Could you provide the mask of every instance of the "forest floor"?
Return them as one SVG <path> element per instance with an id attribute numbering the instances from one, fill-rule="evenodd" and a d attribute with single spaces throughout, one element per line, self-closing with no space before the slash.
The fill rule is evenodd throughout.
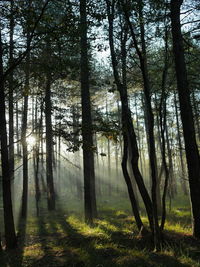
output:
<path id="1" fill-rule="evenodd" d="M 40 216 L 28 216 L 27 221 L 23 220 L 19 222 L 18 233 L 19 245 L 17 249 L 12 251 L 3 251 L 0 255 L 0 267 L 8 266 L 12 267 L 17 266 L 46 266 L 91 267 L 122 266 L 126 267 L 155 266 L 167 266 L 171 267 L 176 266 L 200 266 L 200 243 L 191 236 L 190 220 L 189 216 L 188 209 L 179 209 L 172 211 L 166 224 L 165 241 L 161 252 L 157 253 L 153 251 L 152 244 L 148 238 L 143 238 L 139 236 L 133 218 L 129 212 L 108 208 L 102 208 L 99 214 L 99 219 L 95 221 L 94 227 L 90 227 L 84 223 L 82 218 L 77 214 L 66 214 L 61 208 L 56 211 L 48 213 L 45 208 L 40 207 Z"/>

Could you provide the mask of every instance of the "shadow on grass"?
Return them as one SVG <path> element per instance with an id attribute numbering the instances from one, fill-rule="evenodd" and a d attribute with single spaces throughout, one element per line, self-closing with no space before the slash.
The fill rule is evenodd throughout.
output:
<path id="1" fill-rule="evenodd" d="M 167 266 L 171 267 L 176 266 L 181 267 L 198 266 L 180 262 L 181 253 L 186 253 L 184 246 L 180 247 L 180 242 L 170 238 L 166 244 L 165 252 L 161 253 L 153 253 L 151 245 L 147 240 L 141 238 L 137 238 L 134 231 L 134 223 L 126 218 L 121 218 L 114 213 L 99 220 L 96 220 L 94 227 L 89 227 L 77 219 L 72 217 L 66 217 L 63 211 L 59 210 L 51 213 L 43 213 L 37 218 L 35 223 L 36 233 L 33 239 L 32 246 L 26 247 L 25 252 L 23 245 L 18 252 L 18 260 L 14 262 L 7 261 L 10 267 L 19 266 L 33 266 L 38 267 L 43 266 L 62 267 L 96 267 L 127 266 L 131 267 L 135 266 L 139 267 L 146 266 Z M 187 255 L 192 259 L 197 260 L 195 252 L 197 244 L 190 240 L 190 245 L 194 252 Z M 23 238 L 19 241 L 24 244 Z M 188 239 L 183 242 L 187 245 Z M 25 230 L 22 236 L 25 236 L 26 232 Z M 172 249 L 174 254 L 171 253 Z"/>
<path id="2" fill-rule="evenodd" d="M 66 220 L 63 213 L 59 210 L 59 214 L 55 212 L 46 217 L 39 216 L 38 225 L 38 233 L 40 237 L 41 248 L 44 252 L 44 256 L 37 260 L 37 266 L 74 266 L 78 267 L 85 266 L 89 267 L 102 266 L 136 266 L 140 267 L 145 266 L 191 266 L 187 264 L 183 264 L 174 256 L 155 253 L 151 253 L 151 247 L 147 244 L 146 240 L 141 239 L 139 240 L 130 233 L 125 233 L 122 231 L 123 227 L 123 221 L 114 224 L 114 220 L 112 220 L 113 231 L 109 226 L 111 222 L 108 221 L 103 225 L 97 222 L 94 228 L 86 226 L 85 230 L 83 222 L 79 225 L 77 220 L 70 222 L 70 220 Z M 95 231 L 96 227 L 99 230 Z M 30 266 L 35 266 L 34 263 Z"/>

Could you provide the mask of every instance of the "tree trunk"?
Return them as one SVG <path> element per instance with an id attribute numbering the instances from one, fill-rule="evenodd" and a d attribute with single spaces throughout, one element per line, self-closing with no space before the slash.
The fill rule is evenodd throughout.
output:
<path id="1" fill-rule="evenodd" d="M 39 202 L 41 194 L 40 192 L 39 177 L 39 157 L 40 139 L 40 131 L 42 130 L 41 127 L 41 120 L 38 120 L 38 103 L 36 98 L 34 109 L 35 107 L 35 115 L 33 119 L 34 121 L 33 126 L 34 124 L 34 126 L 33 130 L 36 137 L 36 142 L 33 148 L 33 166 L 34 170 L 35 186 L 35 191 L 36 209 L 36 213 L 38 217 L 39 215 Z"/>
<path id="2" fill-rule="evenodd" d="M 196 238 L 200 238 L 200 180 L 200 160 L 199 153 L 196 141 L 194 123 L 189 90 L 188 85 L 186 66 L 184 54 L 183 41 L 181 30 L 180 17 L 180 8 L 183 1 L 181 0 L 171 0 L 171 20 L 172 26 L 173 48 L 175 61 L 175 65 L 177 81 L 177 88 L 179 96 L 181 116 L 183 128 L 183 132 L 185 144 L 187 164 L 189 177 L 190 192 L 192 208 L 193 220 L 193 234 Z"/>
<path id="3" fill-rule="evenodd" d="M 28 192 L 28 153 L 26 136 L 27 132 L 27 128 L 28 108 L 28 101 L 30 90 L 30 61 L 30 50 L 28 49 L 27 52 L 25 66 L 25 84 L 23 94 L 24 103 L 23 107 L 22 128 L 21 138 L 22 146 L 23 167 L 23 182 L 22 203 L 22 207 L 21 214 L 24 219 L 27 215 Z M 28 17 L 26 23 L 27 28 L 26 39 L 27 49 L 28 47 L 29 49 L 30 41 L 30 30 L 29 19 Z M 27 4 L 28 12 L 30 11 L 31 5 L 31 0 L 29 0 Z"/>
<path id="4" fill-rule="evenodd" d="M 188 191 L 186 181 L 186 176 L 187 178 L 186 171 L 184 161 L 183 153 L 183 149 L 181 139 L 180 130 L 179 119 L 177 103 L 176 96 L 176 92 L 174 92 L 174 98 L 175 112 L 176 118 L 177 132 L 177 136 L 178 142 L 179 152 L 181 167 L 181 175 L 180 180 L 184 194 L 187 195 L 188 193 Z"/>
<path id="5" fill-rule="evenodd" d="M 139 213 L 138 204 L 137 200 L 135 196 L 135 192 L 134 192 L 131 180 L 127 169 L 128 159 L 128 138 L 125 132 L 123 135 L 124 144 L 124 148 L 122 160 L 122 169 L 125 180 L 127 187 L 131 204 L 132 209 L 135 219 L 138 229 L 140 232 L 143 228 L 144 230 L 144 226 Z"/>
<path id="6" fill-rule="evenodd" d="M 152 203 L 143 181 L 143 179 L 139 170 L 138 163 L 139 154 L 138 150 L 136 137 L 132 122 L 131 113 L 129 109 L 128 102 L 127 89 L 125 85 L 121 83 L 117 66 L 117 61 L 114 47 L 113 32 L 114 5 L 114 3 L 111 4 L 109 0 L 106 0 L 107 6 L 107 10 L 109 26 L 109 39 L 111 54 L 112 63 L 113 71 L 114 76 L 116 85 L 119 92 L 122 106 L 122 113 L 121 111 L 122 119 L 122 124 L 124 143 L 125 143 L 124 148 L 126 148 L 128 141 L 128 146 L 130 146 L 131 154 L 131 164 L 133 173 L 141 195 L 144 202 L 149 220 L 150 226 L 153 231 L 153 222 Z M 125 181 L 128 177 L 130 181 L 130 176 L 125 176 Z M 135 220 L 138 215 L 134 213 Z M 132 189 L 134 199 L 133 200 L 134 202 L 135 196 Z M 129 192 L 129 197 L 132 197 Z M 136 212 L 139 213 L 137 208 Z M 132 187 L 131 180 L 130 182 Z M 129 186 L 128 189 L 129 190 Z"/>
<path id="7" fill-rule="evenodd" d="M 167 122 L 166 125 L 166 138 L 167 148 L 169 163 L 169 190 L 170 198 L 174 198 L 174 194 L 175 195 L 177 191 L 176 188 L 176 183 L 174 175 L 174 169 L 173 162 L 172 151 L 170 143 L 168 127 Z"/>
<path id="8" fill-rule="evenodd" d="M 198 135 L 198 139 L 200 142 L 200 127 L 199 116 L 198 103 L 195 98 L 195 92 L 193 89 L 192 94 L 193 109 L 194 111 L 194 120 L 196 127 L 196 128 Z"/>
<path id="9" fill-rule="evenodd" d="M 17 147 L 17 155 L 20 156 L 21 156 L 21 148 L 19 140 L 19 135 L 20 137 L 19 131 L 20 133 L 19 126 L 19 112 L 18 105 L 18 101 L 16 101 L 16 119 L 15 117 L 16 123 L 16 130 L 15 134 L 16 132 Z"/>
<path id="10" fill-rule="evenodd" d="M 142 149 L 141 144 L 140 131 L 139 116 L 137 106 L 137 99 L 135 94 L 135 106 L 136 118 L 137 132 L 137 136 L 139 149 L 140 165 L 140 170 L 143 175 L 143 169 L 142 154 Z"/>
<path id="11" fill-rule="evenodd" d="M 108 135 L 107 137 L 107 151 L 108 167 L 108 194 L 110 197 L 112 193 L 112 189 L 111 187 L 112 183 L 111 178 L 111 157 L 110 153 L 111 155 L 110 149 L 111 151 L 110 146 L 110 140 Z M 108 107 L 108 103 L 107 94 L 106 96 L 106 117 L 108 125 L 109 125 L 109 120 Z M 109 136 L 109 133 L 108 134 Z"/>
<path id="12" fill-rule="evenodd" d="M 12 178 L 14 174 L 14 116 L 13 112 L 14 108 L 13 99 L 13 71 L 11 71 L 9 77 L 9 160 L 11 176 Z M 14 24 L 13 7 L 14 1 L 12 0 L 10 2 L 11 7 L 10 10 L 10 39 L 9 58 L 9 65 L 12 66 L 13 62 L 13 54 L 14 44 L 13 40 L 14 26 Z"/>
<path id="13" fill-rule="evenodd" d="M 9 167 L 9 159 L 7 141 L 6 117 L 5 102 L 4 80 L 3 73 L 3 57 L 2 48 L 1 29 L 0 32 L 0 132 L 1 154 L 1 159 L 2 177 L 3 197 L 4 219 L 5 234 L 6 248 L 9 249 L 15 248 L 17 244 L 17 240 L 16 238 L 14 222 L 13 213 L 11 193 L 11 179 Z"/>
<path id="14" fill-rule="evenodd" d="M 52 122 L 51 115 L 52 111 L 51 96 L 51 77 L 48 69 L 48 73 L 46 78 L 45 97 L 45 112 L 46 132 L 46 173 L 47 187 L 47 191 L 48 209 L 50 210 L 54 210 L 55 208 L 55 194 L 54 190 L 53 171 L 53 141 Z"/>
<path id="15" fill-rule="evenodd" d="M 149 155 L 151 171 L 152 187 L 151 192 L 154 217 L 154 241 L 156 249 L 160 250 L 160 245 L 161 239 L 158 221 L 157 202 L 157 182 L 158 178 L 157 169 L 157 162 L 155 146 L 154 127 L 154 118 L 151 103 L 151 98 L 150 85 L 148 71 L 147 63 L 146 48 L 145 33 L 143 13 L 143 2 L 138 0 L 139 10 L 140 30 L 142 46 L 142 56 L 140 56 L 140 65 L 142 73 L 144 89 L 145 100 L 145 104 L 147 113 L 147 128 L 149 139 Z"/>
<path id="16" fill-rule="evenodd" d="M 149 145 L 149 155 L 151 171 L 151 179 L 152 183 L 151 192 L 152 199 L 153 217 L 153 228 L 154 244 L 156 249 L 159 250 L 161 245 L 161 237 L 158 220 L 157 207 L 157 182 L 158 178 L 157 171 L 157 162 L 155 149 L 154 126 L 154 118 L 151 105 L 150 83 L 149 82 L 147 63 L 146 49 L 145 34 L 144 22 L 143 13 L 143 7 L 144 3 L 142 1 L 138 1 L 139 15 L 140 34 L 141 42 L 141 51 L 139 47 L 137 39 L 133 29 L 132 23 L 130 21 L 129 15 L 125 6 L 124 7 L 125 16 L 130 29 L 131 34 L 134 44 L 137 53 L 140 61 L 140 66 L 142 74 L 144 91 L 145 101 L 145 108 L 147 119 L 147 133 Z"/>
<path id="17" fill-rule="evenodd" d="M 85 220 L 89 223 L 93 223 L 93 219 L 97 216 L 96 197 L 95 188 L 95 183 L 94 160 L 93 141 L 92 124 L 91 105 L 90 101 L 89 78 L 88 50 L 87 29 L 87 14 L 86 10 L 87 4 L 87 0 L 80 0 L 80 24 L 81 40 L 80 44 L 81 48 L 81 63 L 80 61 L 81 67 L 81 93 L 82 115 L 82 128 L 83 150 L 83 156 L 84 178 L 84 194 L 85 216 Z"/>
<path id="18" fill-rule="evenodd" d="M 26 217 L 27 213 L 28 192 L 28 153 L 26 137 L 27 127 L 28 106 L 28 101 L 29 81 L 29 63 L 27 65 L 26 73 L 25 90 L 24 95 L 25 93 L 24 100 L 23 112 L 22 127 L 22 138 L 21 136 L 22 143 L 23 171 L 23 184 L 22 203 L 22 208 L 21 213 L 22 211 L 22 217 Z M 29 58 L 28 60 L 27 58 L 27 62 L 29 62 Z"/>
<path id="19" fill-rule="evenodd" d="M 165 38 L 164 63 L 164 67 L 162 72 L 161 91 L 161 98 L 159 107 L 159 111 L 160 125 L 159 123 L 157 124 L 161 126 L 159 127 L 158 125 L 158 132 L 160 128 L 160 147 L 162 159 L 162 163 L 160 176 L 162 176 L 162 167 L 163 169 L 165 174 L 165 178 L 163 191 L 162 200 L 162 215 L 160 227 L 162 231 L 164 228 L 166 217 L 166 199 L 168 187 L 170 172 L 169 174 L 169 169 L 167 164 L 166 155 L 166 144 L 165 133 L 168 141 L 167 122 L 167 104 L 166 106 L 167 101 L 166 84 L 168 73 L 168 65 L 169 67 L 168 58 L 168 32 L 166 27 L 165 30 Z"/>

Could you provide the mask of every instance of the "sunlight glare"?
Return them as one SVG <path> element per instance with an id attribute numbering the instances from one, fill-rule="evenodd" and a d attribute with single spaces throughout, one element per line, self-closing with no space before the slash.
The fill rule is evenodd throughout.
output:
<path id="1" fill-rule="evenodd" d="M 36 138 L 32 135 L 31 135 L 27 137 L 27 144 L 32 147 L 33 146 L 36 144 Z"/>

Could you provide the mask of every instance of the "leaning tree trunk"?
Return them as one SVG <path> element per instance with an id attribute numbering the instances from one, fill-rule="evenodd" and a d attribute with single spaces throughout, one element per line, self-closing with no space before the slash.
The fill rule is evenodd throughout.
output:
<path id="1" fill-rule="evenodd" d="M 181 116 L 183 128 L 183 132 L 185 144 L 186 155 L 189 178 L 190 193 L 192 209 L 193 221 L 193 235 L 198 238 L 200 238 L 200 174 L 200 160 L 199 153 L 196 141 L 194 123 L 190 97 L 190 93 L 188 85 L 186 66 L 184 54 L 183 41 L 181 30 L 180 17 L 180 8 L 182 4 L 183 0 L 171 0 L 171 21 L 172 27 L 173 47 L 175 63 L 176 74 L 177 80 L 177 88 L 179 97 L 180 105 Z"/>
<path id="2" fill-rule="evenodd" d="M 147 140 L 149 144 L 149 155 L 151 171 L 151 179 L 152 183 L 151 192 L 152 199 L 153 217 L 153 228 L 154 244 L 156 249 L 159 250 L 161 245 L 161 235 L 158 221 L 157 202 L 157 182 L 158 178 L 157 171 L 157 163 L 155 147 L 154 128 L 154 118 L 152 110 L 151 101 L 150 87 L 148 74 L 147 61 L 146 50 L 145 33 L 143 13 L 143 1 L 138 1 L 139 15 L 140 34 L 141 42 L 141 50 L 140 50 L 136 36 L 131 22 L 129 16 L 127 8 L 124 4 L 123 7 L 126 20 L 129 26 L 131 34 L 136 51 L 139 58 L 143 81 L 144 92 L 145 100 L 145 109 L 147 121 L 146 128 L 147 126 L 147 136 L 148 136 Z"/>
<path id="3" fill-rule="evenodd" d="M 127 39 L 127 34 L 126 29 L 127 27 L 125 26 L 123 30 L 124 30 L 124 34 L 122 30 L 121 35 L 121 52 L 122 72 L 122 80 L 123 88 L 119 88 L 124 91 L 124 103 L 128 103 L 126 104 L 125 104 L 128 108 L 129 103 L 128 102 L 127 83 L 127 51 L 126 47 Z M 126 142 L 127 143 L 126 148 L 128 151 L 128 163 L 125 164 L 128 164 L 129 176 L 131 181 L 132 187 L 134 194 L 132 197 L 134 197 L 136 202 L 136 204 L 134 204 L 137 208 L 139 211 L 139 203 L 137 193 L 137 188 L 135 178 L 133 173 L 131 164 L 132 156 L 132 152 L 130 144 L 130 136 L 124 134 L 123 139 L 125 144 L 124 143 L 124 148 L 123 161 L 126 153 L 125 146 Z M 124 119 L 123 123 L 125 127 L 125 125 L 126 123 Z M 140 219 L 137 214 L 138 219 L 136 220 Z M 126 181 L 127 185 L 128 187 L 128 183 Z M 127 137 L 127 142 L 126 140 Z"/>
<path id="4" fill-rule="evenodd" d="M 17 244 L 17 240 L 16 238 L 14 222 L 12 205 L 11 190 L 11 179 L 9 167 L 9 161 L 7 141 L 6 117 L 5 100 L 4 82 L 3 71 L 3 62 L 2 57 L 3 59 L 2 47 L 1 30 L 0 33 L 0 132 L 1 154 L 1 160 L 2 176 L 3 198 L 4 218 L 5 234 L 6 248 L 11 249 L 11 248 L 15 248 Z"/>
<path id="5" fill-rule="evenodd" d="M 140 231 L 144 228 L 144 226 L 140 216 L 138 205 L 138 202 L 135 194 L 130 176 L 127 169 L 128 159 L 128 137 L 126 133 L 124 131 L 123 136 L 124 144 L 124 148 L 122 160 L 122 169 L 125 181 L 127 186 L 129 197 L 131 204 L 132 209 L 139 232 Z"/>
<path id="6" fill-rule="evenodd" d="M 121 115 L 122 115 L 122 119 L 123 139 L 124 143 L 130 146 L 131 154 L 131 165 L 134 176 L 139 190 L 145 205 L 151 229 L 153 232 L 153 216 L 152 203 L 146 188 L 138 166 L 139 153 L 138 150 L 136 137 L 132 121 L 131 114 L 128 103 L 128 98 L 126 85 L 121 82 L 118 69 L 117 67 L 118 63 L 116 57 L 114 45 L 113 34 L 113 30 L 114 8 L 114 3 L 106 0 L 107 6 L 107 11 L 109 26 L 109 42 L 110 46 L 112 63 L 113 71 L 114 76 L 116 85 L 119 92 L 122 106 L 122 110 Z M 127 177 L 130 181 L 130 176 L 125 176 L 125 180 L 127 184 L 128 190 L 129 191 L 129 184 L 132 186 L 131 182 L 128 184 L 127 181 Z M 134 211 L 134 207 L 132 207 L 134 214 L 135 219 L 137 220 L 138 216 Z M 135 197 L 133 189 L 132 191 L 134 199 L 131 200 L 131 203 L 133 203 L 132 200 L 137 203 L 138 202 L 134 201 Z M 137 225 L 142 224 L 138 220 Z M 131 198 L 132 197 L 129 192 L 129 196 Z M 136 212 L 139 213 L 137 207 Z M 122 167 L 124 165 L 122 160 Z M 139 220 L 141 220 L 140 218 L 139 216 Z M 121 71 L 124 72 L 124 70 Z"/>

